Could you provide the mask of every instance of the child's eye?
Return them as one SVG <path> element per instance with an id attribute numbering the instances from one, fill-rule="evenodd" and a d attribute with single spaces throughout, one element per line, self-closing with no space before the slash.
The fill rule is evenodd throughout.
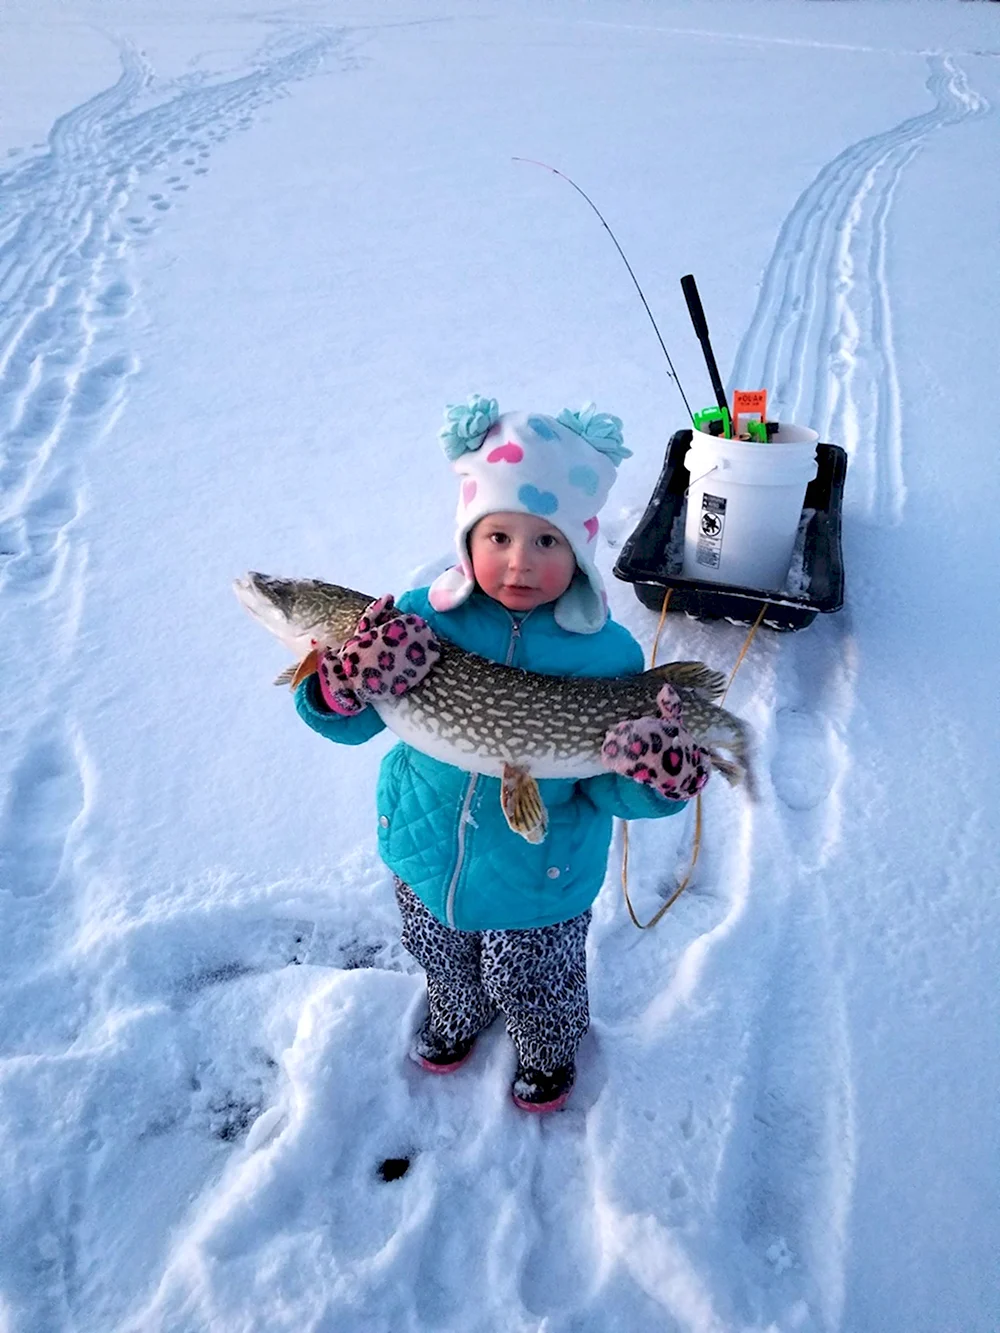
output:
<path id="1" fill-rule="evenodd" d="M 495 544 L 502 546 L 506 544 L 508 540 L 507 534 L 500 532 L 495 532 L 490 535 L 490 540 Z"/>
<path id="2" fill-rule="evenodd" d="M 549 549 L 558 545 L 558 539 L 552 534 L 543 534 L 537 539 L 539 545 L 544 549 Z"/>

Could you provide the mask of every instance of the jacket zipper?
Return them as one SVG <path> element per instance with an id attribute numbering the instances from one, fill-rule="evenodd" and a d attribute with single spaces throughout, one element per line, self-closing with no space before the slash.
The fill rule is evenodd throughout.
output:
<path id="1" fill-rule="evenodd" d="M 457 858 L 446 896 L 445 912 L 447 925 L 455 929 L 454 905 L 459 877 L 464 863 L 466 826 L 473 821 L 470 813 L 471 803 L 480 774 L 471 774 L 467 783 L 460 815 L 457 842 Z M 520 636 L 523 623 L 532 612 L 528 611 L 520 620 L 508 612 L 511 623 L 510 637 L 504 665 L 511 665 Z"/>
<path id="2" fill-rule="evenodd" d="M 479 774 L 471 774 L 468 780 L 460 815 L 457 842 L 457 856 L 454 871 L 448 888 L 446 902 L 446 921 L 449 927 L 455 928 L 454 909 L 455 896 L 459 877 L 464 862 L 466 825 L 471 822 L 470 807 Z"/>
<path id="3" fill-rule="evenodd" d="M 511 665 L 524 621 L 533 613 L 531 609 L 518 619 L 508 611 L 508 615 L 511 621 L 511 628 L 510 639 L 504 665 Z"/>

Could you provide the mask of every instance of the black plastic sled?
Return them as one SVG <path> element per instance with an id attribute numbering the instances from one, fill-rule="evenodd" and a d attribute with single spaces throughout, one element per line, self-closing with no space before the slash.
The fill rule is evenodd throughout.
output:
<path id="1" fill-rule="evenodd" d="M 846 450 L 828 443 L 817 444 L 818 473 L 806 490 L 803 509 L 804 543 L 801 548 L 801 577 L 795 581 L 805 591 L 769 593 L 759 589 L 683 578 L 676 540 L 682 535 L 690 476 L 683 461 L 691 441 L 691 430 L 678 430 L 670 440 L 661 474 L 642 519 L 624 545 L 613 571 L 618 578 L 633 584 L 638 599 L 651 610 L 660 610 L 666 588 L 672 589 L 668 610 L 687 613 L 701 620 L 725 619 L 740 624 L 753 624 L 766 602 L 765 626 L 782 632 L 809 626 L 818 614 L 838 611 L 844 603 L 844 574 L 841 538 L 843 495 L 847 464 Z"/>

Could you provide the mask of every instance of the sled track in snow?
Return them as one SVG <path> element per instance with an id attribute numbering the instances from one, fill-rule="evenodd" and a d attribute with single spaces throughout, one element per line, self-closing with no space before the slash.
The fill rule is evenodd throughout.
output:
<path id="1" fill-rule="evenodd" d="M 827 868 L 842 842 L 842 786 L 848 750 L 843 740 L 854 708 L 855 648 L 848 609 L 797 634 L 761 634 L 735 683 L 727 704 L 750 719 L 760 737 L 759 768 L 773 791 L 754 809 L 707 794 L 705 840 L 692 888 L 673 911 L 670 932 L 653 946 L 618 917 L 600 948 L 626 948 L 633 996 L 654 995 L 645 1010 L 630 996 L 596 996 L 594 1006 L 618 1042 L 639 1016 L 647 1034 L 640 1058 L 664 1070 L 664 1095 L 654 1118 L 628 1133 L 669 1178 L 668 1196 L 622 1171 L 612 1192 L 631 1201 L 634 1217 L 655 1216 L 664 1227 L 645 1243 L 684 1283 L 664 1286 L 658 1304 L 686 1326 L 696 1295 L 704 1327 L 801 1327 L 831 1333 L 840 1327 L 854 1163 L 853 1087 L 846 1007 L 831 939 Z M 928 87 L 935 101 L 931 110 L 850 146 L 824 167 L 791 208 L 765 272 L 757 308 L 738 352 L 731 385 L 772 388 L 773 415 L 815 426 L 823 439 L 843 443 L 851 455 L 848 499 L 874 524 L 899 522 L 905 501 L 900 397 L 886 268 L 891 208 L 903 171 L 932 136 L 988 109 L 949 57 L 931 56 Z M 743 627 L 668 620 L 660 656 L 734 661 L 745 634 Z M 655 1295 L 655 1262 L 622 1252 L 635 1281 Z M 702 1085 L 701 1069 L 721 1071 L 695 1100 L 682 1105 L 671 1089 L 671 1068 L 687 1091 Z M 640 827 L 632 831 L 636 867 L 665 836 Z M 696 1293 L 698 1273 L 731 1272 L 728 1290 Z M 598 1192 L 588 1203 L 607 1212 Z"/>
<path id="2" fill-rule="evenodd" d="M 755 652 L 743 693 L 770 701 L 760 732 L 776 800 L 758 815 L 754 841 L 770 848 L 753 854 L 756 908 L 748 913 L 747 928 L 769 931 L 771 938 L 747 1035 L 744 1066 L 730 1110 L 731 1135 L 719 1179 L 718 1207 L 738 1221 L 749 1259 L 742 1317 L 784 1322 L 807 1309 L 817 1329 L 834 1331 L 840 1324 L 854 1160 L 852 1075 L 845 1002 L 832 947 L 825 867 L 841 841 L 845 733 L 853 710 L 855 664 L 848 610 Z M 886 268 L 890 212 L 901 175 L 932 134 L 984 113 L 988 104 L 968 88 L 965 75 L 949 57 L 931 56 L 928 88 L 936 102 L 931 110 L 849 147 L 823 168 L 800 197 L 780 230 L 753 319 L 736 357 L 733 386 L 773 385 L 774 415 L 813 425 L 823 438 L 843 444 L 851 455 L 849 496 L 871 522 L 882 525 L 900 522 L 905 501 L 902 419 Z M 776 893 L 767 868 L 780 866 L 785 887 Z"/>
<path id="3" fill-rule="evenodd" d="M 899 393 L 885 265 L 888 216 L 902 171 L 934 133 L 986 112 L 987 102 L 968 88 L 966 77 L 950 58 L 933 56 L 927 85 L 936 102 L 931 110 L 850 146 L 824 167 L 796 203 L 783 224 L 764 277 L 756 310 L 736 356 L 731 386 L 771 385 L 774 416 L 810 423 L 824 439 L 840 442 L 850 453 L 853 486 L 862 472 L 869 515 L 877 522 L 899 522 L 905 497 Z"/>

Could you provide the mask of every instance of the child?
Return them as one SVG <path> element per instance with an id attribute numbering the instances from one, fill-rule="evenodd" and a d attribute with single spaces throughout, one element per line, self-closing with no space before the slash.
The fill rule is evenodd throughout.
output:
<path id="1" fill-rule="evenodd" d="M 399 742 L 383 761 L 377 794 L 380 853 L 394 874 L 405 947 L 427 972 L 428 1014 L 410 1054 L 428 1072 L 450 1073 L 467 1059 L 478 1034 L 501 1012 L 519 1057 L 513 1099 L 526 1111 L 551 1111 L 565 1104 L 575 1077 L 575 1053 L 589 1023 L 585 947 L 591 907 L 604 878 L 614 816 L 628 819 L 674 815 L 707 778 L 707 765 L 676 717 L 674 727 L 665 719 L 648 719 L 604 747 L 608 772 L 583 780 L 543 780 L 538 785 L 550 819 L 544 840 L 534 845 L 510 829 L 502 812 L 499 779 L 465 772 Z M 600 510 L 626 451 L 618 419 L 586 409 L 577 415 L 499 414 L 495 400 L 473 399 L 449 410 L 441 439 L 461 481 L 457 520 L 457 563 L 427 587 L 403 594 L 395 609 L 426 621 L 435 636 L 495 661 L 541 674 L 618 677 L 643 671 L 643 652 L 626 630 L 608 617 L 606 595 L 593 558 Z M 297 710 L 309 726 L 331 740 L 357 745 L 384 727 L 373 708 L 342 717 L 335 686 L 344 678 L 339 661 L 302 682 L 296 693 Z M 673 779 L 657 783 L 653 771 L 635 759 L 652 745 L 651 765 L 666 745 L 678 757 Z"/>

